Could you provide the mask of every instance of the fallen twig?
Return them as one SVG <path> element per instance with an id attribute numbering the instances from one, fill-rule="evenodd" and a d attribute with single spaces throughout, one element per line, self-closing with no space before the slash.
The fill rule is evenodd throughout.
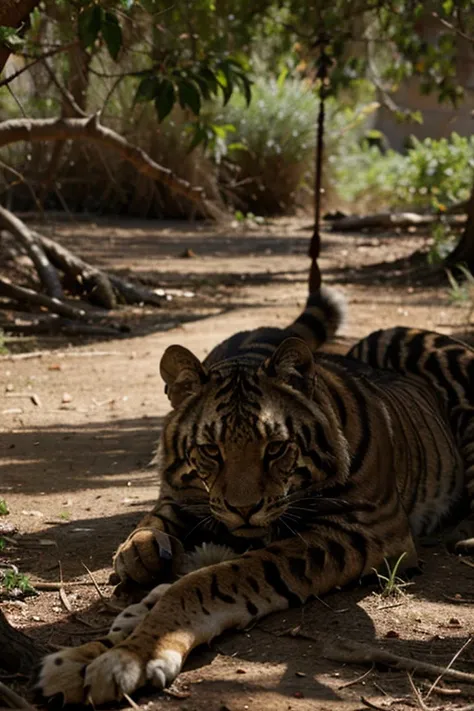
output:
<path id="1" fill-rule="evenodd" d="M 62 351 L 40 350 L 42 351 L 32 351 L 27 353 L 23 353 L 3 355 L 0 356 L 0 361 L 5 360 L 9 361 L 22 360 L 27 360 L 52 356 L 56 358 L 75 357 L 110 357 L 123 356 L 123 354 L 118 351 L 73 351 L 75 350 Z"/>
<path id="2" fill-rule="evenodd" d="M 345 217 L 335 220 L 331 225 L 331 231 L 335 232 L 344 231 L 358 231 L 365 228 L 400 228 L 424 226 L 434 224 L 440 220 L 441 215 L 429 215 L 409 212 L 399 213 L 383 212 L 360 216 L 351 216 Z M 451 215 L 447 216 L 443 215 L 443 220 L 449 224 L 461 225 L 464 220 L 464 216 Z"/>
<path id="3" fill-rule="evenodd" d="M 456 653 L 446 667 L 443 673 L 440 674 L 433 683 L 425 696 L 425 700 L 427 700 L 433 691 L 436 687 L 438 683 L 445 674 L 445 672 L 449 670 L 452 665 L 461 654 L 471 643 L 473 638 L 469 637 L 466 641 Z"/>
<path id="4" fill-rule="evenodd" d="M 323 650 L 323 656 L 334 661 L 345 663 L 368 664 L 382 664 L 386 666 L 411 672 L 418 672 L 427 676 L 436 677 L 442 676 L 469 684 L 474 684 L 474 674 L 443 667 L 407 657 L 403 657 L 380 648 L 346 639 L 342 639 L 337 643 L 331 643 Z M 321 642 L 317 637 L 299 632 L 298 636 L 314 641 Z"/>
<path id="5" fill-rule="evenodd" d="M 430 711 L 430 708 L 426 704 L 421 696 L 420 692 L 415 685 L 411 673 L 407 673 L 409 683 L 415 697 L 417 704 L 422 711 Z"/>
<path id="6" fill-rule="evenodd" d="M 19 709 L 23 709 L 27 711 L 37 711 L 37 709 L 28 703 L 28 701 L 12 690 L 2 682 L 0 680 L 0 697 L 6 704 L 8 708 Z"/>
<path id="7" fill-rule="evenodd" d="M 371 674 L 374 669 L 374 664 L 372 664 L 371 668 L 368 670 L 363 674 L 359 676 L 355 679 L 345 683 L 337 687 L 339 691 L 340 690 L 352 686 L 361 682 L 362 681 Z"/>
<path id="8" fill-rule="evenodd" d="M 110 602 L 105 596 L 100 589 L 92 573 L 82 561 L 82 564 L 85 569 L 90 577 L 93 584 L 100 598 L 103 605 L 109 610 L 116 612 L 121 612 L 122 608 Z"/>
<path id="9" fill-rule="evenodd" d="M 386 707 L 378 705 L 363 696 L 360 697 L 362 703 L 366 706 L 377 711 L 386 711 Z"/>

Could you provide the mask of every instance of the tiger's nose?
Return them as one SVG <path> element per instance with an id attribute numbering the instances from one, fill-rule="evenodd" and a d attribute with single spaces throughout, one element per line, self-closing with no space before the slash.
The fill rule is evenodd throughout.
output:
<path id="1" fill-rule="evenodd" d="M 245 521 L 249 521 L 252 516 L 263 508 L 264 501 L 262 498 L 258 503 L 250 505 L 244 506 L 234 506 L 226 501 L 225 503 L 228 510 L 236 514 L 241 516 Z"/>

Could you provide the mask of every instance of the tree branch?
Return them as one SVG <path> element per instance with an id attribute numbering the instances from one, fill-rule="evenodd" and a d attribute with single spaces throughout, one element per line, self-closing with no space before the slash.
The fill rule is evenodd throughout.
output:
<path id="1" fill-rule="evenodd" d="M 56 271 L 49 261 L 43 249 L 27 226 L 12 213 L 0 205 L 0 226 L 12 233 L 21 243 L 30 258 L 34 264 L 40 279 L 45 288 L 48 295 L 53 298 L 59 300 L 63 298 L 63 292 L 59 278 Z"/>
<path id="2" fill-rule="evenodd" d="M 30 289 L 14 285 L 6 279 L 0 278 L 0 295 L 12 299 L 46 307 L 50 311 L 69 318 L 86 320 L 88 316 L 86 311 L 69 305 L 56 298 L 51 298 L 43 294 L 38 293 Z"/>
<path id="3" fill-rule="evenodd" d="M 100 143 L 109 147 L 121 154 L 123 158 L 135 166 L 139 172 L 167 186 L 174 192 L 183 196 L 200 208 L 205 215 L 215 218 L 222 218 L 223 212 L 205 198 L 202 188 L 192 186 L 188 181 L 181 179 L 174 175 L 172 171 L 158 164 L 142 149 L 130 143 L 115 131 L 100 124 L 98 114 L 88 118 L 30 119 L 12 119 L 0 123 L 0 147 L 20 141 L 29 141 L 33 142 L 51 140 L 86 140 Z"/>

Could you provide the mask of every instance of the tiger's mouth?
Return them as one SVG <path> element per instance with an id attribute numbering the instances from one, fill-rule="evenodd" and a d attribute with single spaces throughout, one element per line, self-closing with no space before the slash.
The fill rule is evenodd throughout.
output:
<path id="1" fill-rule="evenodd" d="M 268 532 L 268 527 L 259 526 L 243 525 L 231 530 L 232 535 L 237 537 L 250 538 L 263 538 Z"/>

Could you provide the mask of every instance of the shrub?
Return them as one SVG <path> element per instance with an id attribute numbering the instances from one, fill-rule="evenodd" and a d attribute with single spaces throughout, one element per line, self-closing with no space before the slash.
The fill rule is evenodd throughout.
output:
<path id="1" fill-rule="evenodd" d="M 412 146 L 404 156 L 389 149 L 384 155 L 377 146 L 370 146 L 366 140 L 359 145 L 351 144 L 343 155 L 339 152 L 331 157 L 337 191 L 343 199 L 357 202 L 360 209 L 378 209 L 382 206 L 391 208 L 396 207 L 434 210 L 443 212 L 448 206 L 468 198 L 472 187 L 474 167 L 474 136 L 462 137 L 454 132 L 450 138 L 435 140 L 428 137 L 422 141 L 412 137 Z"/>
<path id="2" fill-rule="evenodd" d="M 291 211 L 301 196 L 301 190 L 311 177 L 314 155 L 317 100 L 315 94 L 300 81 L 286 80 L 283 75 L 278 79 L 258 79 L 252 87 L 252 101 L 248 108 L 242 95 L 234 95 L 226 107 L 215 115 L 215 121 L 233 126 L 235 130 L 227 135 L 227 147 L 234 148 L 228 157 L 236 168 L 235 180 L 229 185 L 239 206 L 245 211 L 251 211 L 257 214 L 276 214 Z"/>

